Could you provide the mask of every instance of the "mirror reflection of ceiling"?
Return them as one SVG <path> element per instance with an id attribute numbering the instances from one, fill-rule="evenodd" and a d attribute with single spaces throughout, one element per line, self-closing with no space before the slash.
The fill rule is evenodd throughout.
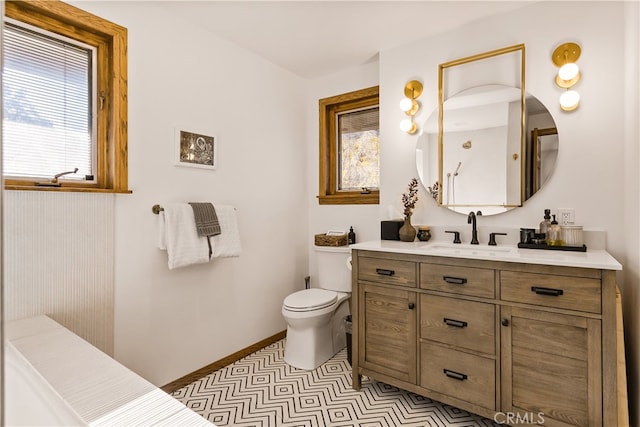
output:
<path id="1" fill-rule="evenodd" d="M 549 179 L 555 167 L 558 148 L 558 137 L 553 118 L 544 105 L 530 93 L 525 95 L 525 145 L 520 150 L 520 117 L 519 113 L 520 89 L 501 85 L 483 85 L 460 92 L 445 101 L 443 116 L 443 158 L 440 164 L 438 157 L 438 110 L 434 110 L 425 123 L 416 147 L 416 164 L 419 177 L 424 187 L 433 193 L 442 192 L 442 207 L 465 214 L 472 210 L 481 210 L 484 215 L 498 214 L 514 208 L 521 204 L 520 197 L 525 201 L 534 195 Z M 509 126 L 517 136 L 516 146 L 508 142 Z M 438 183 L 439 167 L 443 168 L 442 183 Z M 517 114 L 509 113 L 509 108 L 517 104 Z"/>
<path id="2" fill-rule="evenodd" d="M 446 118 L 444 124 L 443 132 L 452 132 L 466 130 L 472 130 L 503 126 L 507 125 L 506 109 L 510 102 L 520 101 L 520 90 L 516 88 L 502 85 L 485 85 L 463 91 L 445 101 Z M 438 128 L 437 111 L 436 114 L 429 117 L 425 125 L 424 131 L 438 134 Z"/>

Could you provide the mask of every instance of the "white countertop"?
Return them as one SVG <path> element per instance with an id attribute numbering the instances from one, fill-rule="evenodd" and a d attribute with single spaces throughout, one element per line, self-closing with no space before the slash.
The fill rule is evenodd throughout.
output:
<path id="1" fill-rule="evenodd" d="M 476 245 L 464 244 L 455 244 L 438 241 L 420 242 L 422 241 L 406 242 L 387 240 L 375 240 L 354 244 L 349 247 L 352 249 L 420 255 L 441 256 L 447 257 L 534 264 L 614 270 L 622 270 L 622 265 L 605 250 L 595 249 L 589 249 L 585 252 L 579 252 L 555 250 L 521 249 L 514 245 L 507 244 L 492 246 L 485 244 Z"/>

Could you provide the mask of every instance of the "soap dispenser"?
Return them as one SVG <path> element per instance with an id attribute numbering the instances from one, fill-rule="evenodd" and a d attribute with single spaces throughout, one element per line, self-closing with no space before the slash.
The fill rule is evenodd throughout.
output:
<path id="1" fill-rule="evenodd" d="M 551 219 L 550 213 L 550 209 L 545 209 L 544 212 L 544 217 L 543 221 L 540 222 L 539 233 L 544 234 L 545 234 L 545 239 L 548 232 L 548 229 L 551 224 L 550 218 Z"/>
<path id="2" fill-rule="evenodd" d="M 348 243 L 349 245 L 357 243 L 356 242 L 356 235 L 354 231 L 352 226 L 351 225 L 350 230 L 348 233 Z"/>
<path id="3" fill-rule="evenodd" d="M 547 245 L 552 246 L 563 246 L 564 244 L 561 238 L 561 228 L 556 220 L 556 215 L 553 215 L 553 219 L 547 230 L 547 236 L 546 241 Z"/>

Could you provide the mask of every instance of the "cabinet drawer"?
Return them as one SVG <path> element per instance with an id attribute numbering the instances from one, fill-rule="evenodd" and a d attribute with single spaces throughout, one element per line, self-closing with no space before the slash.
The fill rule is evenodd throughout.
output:
<path id="1" fill-rule="evenodd" d="M 529 273 L 506 271 L 500 271 L 501 300 L 541 305 L 551 307 L 596 313 L 601 313 L 601 281 L 597 279 Z"/>
<path id="2" fill-rule="evenodd" d="M 403 261 L 379 258 L 358 257 L 358 278 L 359 280 L 406 286 L 411 287 L 416 287 L 416 263 L 407 261 Z"/>
<path id="3" fill-rule="evenodd" d="M 494 270 L 471 267 L 465 267 L 446 265 L 422 263 L 420 266 L 420 288 L 448 292 L 458 294 L 481 297 L 491 298 L 495 298 L 495 274 Z"/>
<path id="4" fill-rule="evenodd" d="M 420 295 L 420 312 L 421 316 L 420 331 L 422 338 L 440 342 L 488 354 L 495 354 L 495 305 L 481 302 L 468 301 L 445 297 L 430 295 Z"/>
<path id="5" fill-rule="evenodd" d="M 495 399 L 495 361 L 490 359 L 442 347 L 430 342 L 422 342 L 421 347 L 421 372 L 420 376 L 421 386 L 458 399 L 492 410 L 496 410 Z"/>

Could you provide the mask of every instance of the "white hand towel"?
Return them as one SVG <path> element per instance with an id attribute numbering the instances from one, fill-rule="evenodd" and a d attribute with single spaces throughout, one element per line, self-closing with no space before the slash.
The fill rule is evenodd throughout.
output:
<path id="1" fill-rule="evenodd" d="M 195 225 L 195 221 L 192 207 L 185 203 L 166 204 L 164 208 L 165 230 L 165 239 L 168 257 L 168 263 L 169 269 L 173 269 L 189 265 L 201 263 L 205 263 L 209 261 L 209 249 L 206 237 L 199 237 Z"/>
<path id="2" fill-rule="evenodd" d="M 163 250 L 167 250 L 166 243 L 166 227 L 165 222 L 164 211 L 163 210 L 158 213 L 156 223 L 156 227 L 157 245 L 159 249 Z"/>
<path id="3" fill-rule="evenodd" d="M 221 234 L 211 237 L 211 242 L 213 250 L 212 257 L 238 257 L 242 251 L 237 219 L 237 214 L 234 206 L 220 205 L 215 205 L 216 214 L 221 228 Z"/>

